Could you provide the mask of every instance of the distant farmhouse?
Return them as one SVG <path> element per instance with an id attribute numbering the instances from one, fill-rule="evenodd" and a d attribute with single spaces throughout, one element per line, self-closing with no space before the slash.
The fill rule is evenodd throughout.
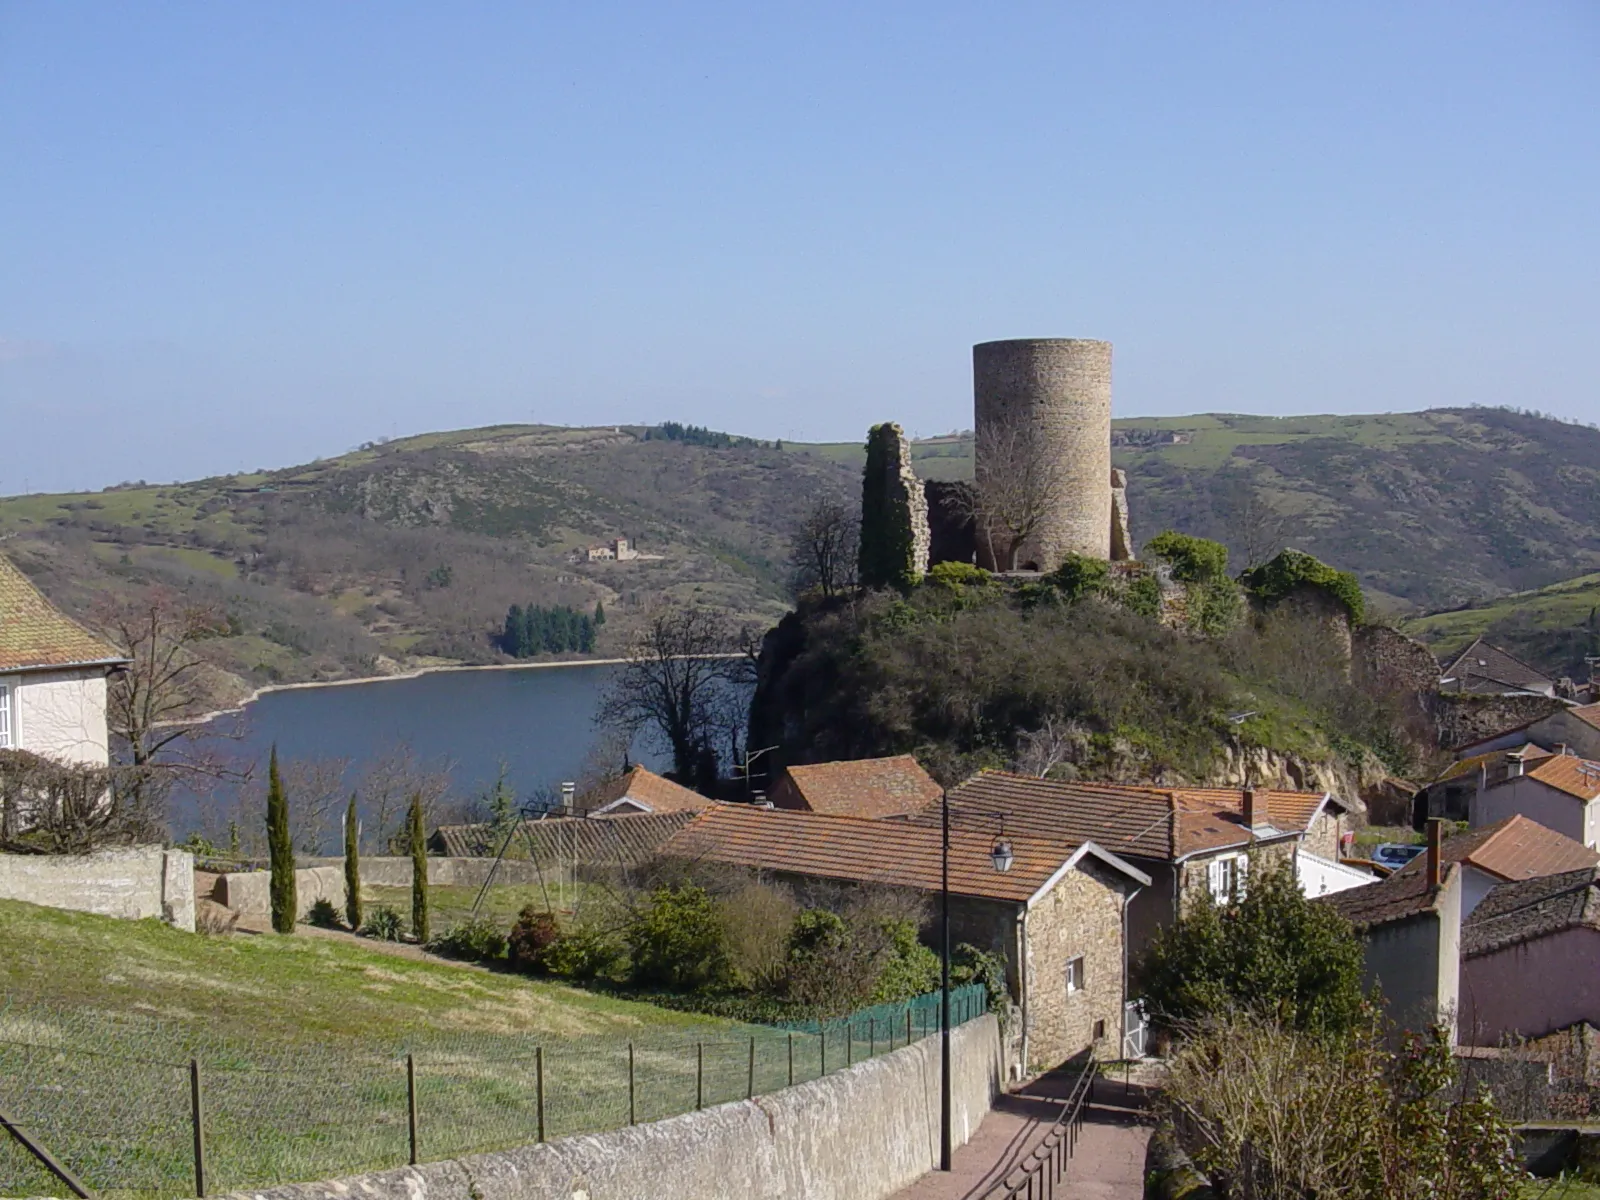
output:
<path id="1" fill-rule="evenodd" d="M 64 615 L 6 558 L 0 555 L 0 750 L 23 750 L 63 762 L 105 767 L 110 760 L 107 718 L 107 678 L 130 662 L 121 650 Z"/>
<path id="2" fill-rule="evenodd" d="M 1479 638 L 1442 669 L 1438 690 L 1446 694 L 1457 693 L 1484 695 L 1537 695 L 1553 697 L 1558 693 L 1556 681 L 1506 652 Z"/>
<path id="3" fill-rule="evenodd" d="M 606 561 L 628 562 L 633 561 L 661 561 L 666 556 L 641 553 L 625 536 L 604 544 L 590 546 L 577 554 L 579 561 L 595 562 Z"/>

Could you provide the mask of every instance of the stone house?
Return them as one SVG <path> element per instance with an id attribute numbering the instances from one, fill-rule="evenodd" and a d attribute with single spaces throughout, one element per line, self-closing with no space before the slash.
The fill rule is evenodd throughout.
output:
<path id="1" fill-rule="evenodd" d="M 1443 860 L 1440 822 L 1430 823 L 1430 842 L 1420 870 L 1398 873 L 1377 884 L 1322 897 L 1315 902 L 1329 905 L 1354 925 L 1364 943 L 1364 988 L 1380 988 L 1388 1014 L 1398 1029 L 1420 1030 L 1442 1024 L 1454 1033 L 1459 1009 L 1462 923 L 1463 866 Z"/>
<path id="2" fill-rule="evenodd" d="M 1547 750 L 1555 751 L 1562 747 L 1583 758 L 1600 761 L 1600 703 L 1572 707 L 1566 707 L 1460 747 L 1457 755 L 1465 757 L 1532 743 Z"/>
<path id="3" fill-rule="evenodd" d="M 1088 840 L 1068 847 L 1059 840 L 1006 834 L 1013 855 L 1007 870 L 998 869 L 992 857 L 998 837 L 992 827 L 952 825 L 949 864 L 952 947 L 966 942 L 1003 956 L 1021 1030 L 1020 1061 L 1030 1066 L 1052 1066 L 1090 1047 L 1109 1059 L 1121 1056 L 1126 992 L 1125 924 L 1129 897 L 1150 884 L 1148 875 Z M 756 870 L 804 891 L 809 885 L 868 886 L 911 890 L 937 901 L 941 887 L 941 831 L 939 826 L 727 804 L 700 813 L 662 846 L 662 856 L 694 863 L 713 863 Z M 937 903 L 930 905 L 924 938 L 937 943 L 939 925 Z"/>
<path id="4" fill-rule="evenodd" d="M 698 812 L 717 802 L 640 766 L 635 766 L 625 774 L 597 788 L 582 798 L 582 810 L 596 816 L 641 813 Z"/>
<path id="5" fill-rule="evenodd" d="M 1440 852 L 1444 862 L 1459 864 L 1462 870 L 1462 916 L 1465 921 L 1488 894 L 1503 883 L 1551 875 L 1593 866 L 1600 862 L 1599 852 L 1517 813 L 1491 825 L 1443 840 Z M 1399 874 L 1421 873 L 1427 866 L 1420 856 L 1401 868 Z"/>
<path id="6" fill-rule="evenodd" d="M 775 808 L 831 814 L 879 818 L 908 815 L 938 802 L 942 788 L 910 754 L 883 758 L 788 766 L 772 786 L 768 798 Z"/>
<path id="7" fill-rule="evenodd" d="M 1552 697 L 1556 696 L 1556 681 L 1501 649 L 1479 638 L 1442 668 L 1438 684 L 1440 693 L 1464 693 L 1484 695 L 1525 695 L 1530 694 Z"/>
<path id="8" fill-rule="evenodd" d="M 1437 817 L 1453 821 L 1468 821 L 1472 800 L 1490 780 L 1501 781 L 1530 762 L 1547 757 L 1552 753 L 1530 742 L 1512 746 L 1474 754 L 1458 759 L 1416 793 L 1413 804 L 1412 824 L 1419 829 L 1427 818 Z"/>
<path id="9" fill-rule="evenodd" d="M 0 749 L 24 750 L 66 763 L 106 766 L 110 760 L 107 718 L 107 676 L 128 666 L 129 659 L 121 650 L 63 614 L 5 557 L 0 555 Z"/>
<path id="10" fill-rule="evenodd" d="M 1577 1025 L 1600 1026 L 1600 867 L 1591 865 L 1578 870 L 1503 883 L 1486 895 L 1464 925 L 1461 948 L 1462 1025 L 1464 1036 L 1481 1045 L 1497 1045 L 1509 1038 L 1537 1038 Z"/>
<path id="11" fill-rule="evenodd" d="M 1347 807 L 1331 794 L 1263 789 L 1186 789 L 1042 779 L 998 771 L 984 771 L 952 789 L 949 800 L 956 822 L 981 825 L 1069 847 L 1089 842 L 1116 855 L 1152 879 L 1133 897 L 1128 947 L 1135 958 L 1158 930 L 1172 922 L 1185 905 L 1207 895 L 1221 903 L 1246 887 L 1252 862 L 1291 861 L 1304 890 L 1314 894 L 1372 883 L 1371 877 L 1342 867 L 1338 856 L 1347 818 Z M 911 819 L 922 824 L 939 820 L 937 809 L 928 809 Z"/>
<path id="12" fill-rule="evenodd" d="M 1512 815 L 1523 815 L 1586 846 L 1600 849 L 1600 763 L 1563 752 L 1540 757 L 1529 766 L 1527 760 L 1516 755 L 1507 755 L 1507 774 L 1497 782 L 1485 774 L 1469 806 L 1469 823 L 1477 828 L 1495 824 Z"/>

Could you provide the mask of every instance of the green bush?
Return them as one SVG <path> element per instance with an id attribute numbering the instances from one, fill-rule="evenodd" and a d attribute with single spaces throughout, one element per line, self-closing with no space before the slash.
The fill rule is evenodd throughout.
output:
<path id="1" fill-rule="evenodd" d="M 1240 577 L 1240 585 L 1264 608 L 1272 607 L 1302 587 L 1320 589 L 1335 598 L 1346 610 L 1352 623 L 1360 623 L 1364 618 L 1364 596 L 1355 574 L 1338 570 L 1303 552 L 1292 550 L 1285 550 L 1266 563 L 1245 572 Z"/>
<path id="2" fill-rule="evenodd" d="M 1108 584 L 1109 567 L 1106 561 L 1069 552 L 1058 568 L 1044 580 L 1057 591 L 1065 601 L 1074 602 L 1086 596 L 1104 592 Z"/>
<path id="3" fill-rule="evenodd" d="M 361 932 L 367 936 L 383 941 L 398 942 L 402 940 L 405 924 L 401 913 L 390 905 L 380 905 L 371 911 Z"/>
<path id="4" fill-rule="evenodd" d="M 488 919 L 479 917 L 455 924 L 443 934 L 426 943 L 426 949 L 437 954 L 466 961 L 485 962 L 497 961 L 506 955 L 508 940 L 506 935 Z"/>
<path id="5" fill-rule="evenodd" d="M 732 975 L 726 928 L 721 911 L 712 896 L 701 887 L 691 884 L 680 888 L 658 887 L 628 923 L 626 938 L 631 959 L 632 976 L 635 984 L 685 991 L 725 987 Z"/>
<path id="6" fill-rule="evenodd" d="M 577 980 L 613 980 L 626 975 L 629 965 L 628 947 L 623 937 L 616 930 L 596 921 L 580 920 L 560 934 L 546 949 L 543 956 L 543 969 L 551 975 Z"/>
<path id="7" fill-rule="evenodd" d="M 1187 585 L 1188 605 L 1188 625 L 1191 631 L 1212 637 L 1222 636 L 1238 627 L 1244 615 L 1243 596 L 1237 584 L 1225 577 L 1205 583 Z"/>
<path id="8" fill-rule="evenodd" d="M 934 951 L 920 942 L 916 925 L 907 919 L 887 923 L 885 929 L 889 942 L 889 953 L 870 996 L 872 1004 L 905 1000 L 936 990 L 941 984 L 941 960 Z"/>
<path id="9" fill-rule="evenodd" d="M 969 943 L 961 943 L 953 951 L 951 977 L 953 986 L 971 983 L 983 983 L 987 994 L 989 1011 L 1003 1015 L 1009 1010 L 1010 994 L 1007 982 L 1005 958 L 1000 954 L 983 950 Z"/>
<path id="10" fill-rule="evenodd" d="M 991 584 L 992 576 L 989 572 L 973 564 L 962 562 L 948 561 L 936 564 L 930 569 L 925 577 L 925 582 L 951 589 L 959 589 L 965 587 L 984 587 Z"/>
<path id="11" fill-rule="evenodd" d="M 1122 593 L 1121 602 L 1124 608 L 1135 615 L 1152 621 L 1158 620 L 1161 614 L 1162 596 L 1160 582 L 1153 573 L 1145 572 L 1132 579 Z"/>
<path id="12" fill-rule="evenodd" d="M 550 948 L 561 935 L 559 923 L 553 914 L 529 905 L 522 909 L 508 936 L 508 956 L 511 966 L 519 971 L 537 972 L 546 970 L 545 958 Z"/>
<path id="13" fill-rule="evenodd" d="M 1183 583 L 1209 583 L 1226 577 L 1228 550 L 1222 543 L 1169 530 L 1157 535 L 1148 542 L 1145 549 L 1148 554 L 1165 562 L 1171 567 L 1173 579 Z"/>
<path id="14" fill-rule="evenodd" d="M 339 928 L 341 924 L 338 911 L 331 901 L 324 898 L 314 902 L 307 914 L 307 922 L 315 927 L 331 929 Z"/>

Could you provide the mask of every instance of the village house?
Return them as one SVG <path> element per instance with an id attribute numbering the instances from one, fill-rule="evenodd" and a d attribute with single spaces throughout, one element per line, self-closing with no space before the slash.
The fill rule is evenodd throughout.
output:
<path id="1" fill-rule="evenodd" d="M 1364 988 L 1380 988 L 1387 1014 L 1398 1029 L 1420 1030 L 1443 1025 L 1455 1039 L 1461 986 L 1462 909 L 1464 869 L 1460 863 L 1444 861 L 1440 822 L 1436 820 L 1429 825 L 1430 839 L 1419 870 L 1397 873 L 1383 882 L 1319 898 L 1350 922 L 1362 937 L 1364 953 Z"/>
<path id="2" fill-rule="evenodd" d="M 1570 753 L 1592 760 L 1600 760 L 1600 704 L 1589 704 L 1562 709 L 1463 746 L 1457 752 L 1459 758 L 1466 758 L 1496 750 L 1510 749 L 1529 743 L 1550 751 L 1565 747 Z"/>
<path id="3" fill-rule="evenodd" d="M 581 807 L 590 814 L 597 816 L 634 813 L 698 812 L 715 804 L 713 800 L 640 766 L 636 766 L 616 779 L 601 785 L 581 798 Z"/>
<path id="4" fill-rule="evenodd" d="M 1453 821 L 1468 821 L 1472 800 L 1490 780 L 1502 781 L 1515 771 L 1519 772 L 1529 763 L 1549 756 L 1551 752 L 1529 741 L 1512 746 L 1474 754 L 1458 759 L 1417 792 L 1413 805 L 1413 825 L 1420 829 L 1427 818 L 1437 817 Z"/>
<path id="5" fill-rule="evenodd" d="M 1292 862 L 1302 889 L 1312 896 L 1373 883 L 1372 875 L 1343 865 L 1338 859 L 1347 816 L 1346 806 L 1331 794 L 1267 789 L 1182 789 L 1044 779 L 987 770 L 958 785 L 949 796 L 958 823 L 1003 823 L 1005 831 L 1069 847 L 1091 841 L 1151 877 L 1132 902 L 1129 949 L 1136 957 L 1158 930 L 1174 921 L 1184 905 L 1207 895 L 1220 904 L 1246 889 L 1251 862 Z M 926 809 L 911 820 L 922 823 L 937 821 L 937 811 Z"/>
<path id="6" fill-rule="evenodd" d="M 1565 753 L 1555 753 L 1529 762 L 1508 755 L 1507 774 L 1497 782 L 1485 777 L 1470 803 L 1469 823 L 1477 828 L 1500 822 L 1510 815 L 1523 815 L 1586 846 L 1600 849 L 1600 763 Z"/>
<path id="7" fill-rule="evenodd" d="M 1556 681 L 1504 651 L 1479 638 L 1442 668 L 1439 684 L 1439 692 L 1485 695 L 1537 695 L 1552 697 L 1556 696 Z"/>
<path id="8" fill-rule="evenodd" d="M 884 758 L 844 761 L 788 767 L 770 789 L 768 799 L 777 808 L 837 815 L 869 817 L 905 816 L 938 802 L 942 788 L 910 754 Z"/>
<path id="9" fill-rule="evenodd" d="M 440 825 L 429 836 L 426 843 L 429 854 L 455 858 L 492 857 L 502 853 L 513 859 L 533 861 L 553 872 L 583 874 L 586 868 L 636 867 L 653 860 L 663 843 L 692 819 L 695 813 L 686 810 L 660 813 L 623 813 L 575 817 L 552 814 L 540 818 L 519 821 L 507 828 L 484 822 Z"/>
<path id="10" fill-rule="evenodd" d="M 1475 1044 L 1493 1046 L 1514 1038 L 1536 1038 L 1577 1025 L 1600 1026 L 1600 867 L 1590 865 L 1578 870 L 1504 883 L 1489 892 L 1464 924 L 1461 947 L 1461 1027 Z"/>
<path id="11" fill-rule="evenodd" d="M 1600 863 L 1600 852 L 1518 814 L 1485 827 L 1445 839 L 1440 849 L 1443 861 L 1462 866 L 1462 916 L 1465 921 L 1488 894 L 1500 884 L 1590 867 Z M 1421 856 L 1405 865 L 1398 874 L 1422 873 L 1427 867 Z"/>
<path id="12" fill-rule="evenodd" d="M 1009 990 L 1019 1009 L 1022 1064 L 1050 1067 L 1092 1046 L 1105 1058 L 1122 1056 L 1127 970 L 1125 923 L 1129 898 L 1150 884 L 1149 875 L 1094 843 L 1006 834 L 1011 857 L 1004 870 L 994 862 L 998 838 L 989 826 L 952 827 L 949 863 L 952 944 L 969 943 L 1005 957 Z M 700 813 L 662 847 L 663 856 L 693 863 L 714 863 L 762 872 L 801 890 L 817 884 L 871 886 L 941 894 L 941 831 L 939 826 L 726 804 Z M 938 912 L 931 907 L 925 936 L 937 937 Z"/>
<path id="13" fill-rule="evenodd" d="M 109 763 L 109 739 L 107 722 L 108 676 L 126 667 L 130 661 L 121 650 L 57 610 L 13 564 L 0 554 L 0 749 L 24 750 L 65 763 L 105 766 Z"/>

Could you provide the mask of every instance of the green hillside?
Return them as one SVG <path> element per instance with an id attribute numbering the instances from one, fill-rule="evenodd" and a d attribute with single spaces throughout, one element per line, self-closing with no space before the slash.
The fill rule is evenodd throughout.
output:
<path id="1" fill-rule="evenodd" d="M 206 644 L 224 694 L 267 682 L 348 677 L 447 662 L 495 662 L 492 636 L 510 604 L 605 606 L 608 617 L 597 652 L 616 652 L 642 608 L 660 596 L 702 600 L 745 622 L 763 626 L 785 611 L 787 532 L 815 494 L 856 494 L 863 453 L 860 443 L 774 445 L 676 426 L 575 428 L 515 425 L 421 435 L 282 470 L 90 493 L 0 498 L 0 538 L 7 553 L 69 611 L 91 618 L 97 603 L 136 584 L 165 583 L 227 612 L 229 634 Z M 1114 462 L 1128 470 L 1136 539 L 1173 527 L 1228 542 L 1236 568 L 1290 544 L 1358 573 L 1378 609 L 1401 613 L 1461 606 L 1600 570 L 1600 431 L 1502 409 L 1458 409 L 1394 415 L 1277 418 L 1225 415 L 1119 420 L 1114 425 Z M 916 467 L 928 479 L 971 476 L 971 436 L 952 435 L 915 444 Z M 589 563 L 582 549 L 624 535 L 652 560 Z"/>
<path id="2" fill-rule="evenodd" d="M 1588 678 L 1587 656 L 1600 655 L 1600 573 L 1594 573 L 1532 591 L 1509 594 L 1487 602 L 1409 619 L 1402 624 L 1405 631 L 1435 648 L 1442 656 L 1461 649 L 1482 636 L 1529 662 L 1576 679 Z"/>
<path id="3" fill-rule="evenodd" d="M 1129 498 L 1137 541 L 1170 527 L 1225 541 L 1237 567 L 1289 544 L 1357 572 L 1380 607 L 1397 612 L 1448 607 L 1553 583 L 1600 567 L 1600 430 L 1504 409 L 1472 408 L 1397 414 L 1276 418 L 1225 414 L 1116 420 L 1113 429 L 1113 463 L 1129 472 Z M 955 445 L 948 438 L 913 446 L 915 465 L 931 478 L 970 478 L 970 436 Z M 787 449 L 858 467 L 860 450 L 842 445 L 785 445 Z"/>

